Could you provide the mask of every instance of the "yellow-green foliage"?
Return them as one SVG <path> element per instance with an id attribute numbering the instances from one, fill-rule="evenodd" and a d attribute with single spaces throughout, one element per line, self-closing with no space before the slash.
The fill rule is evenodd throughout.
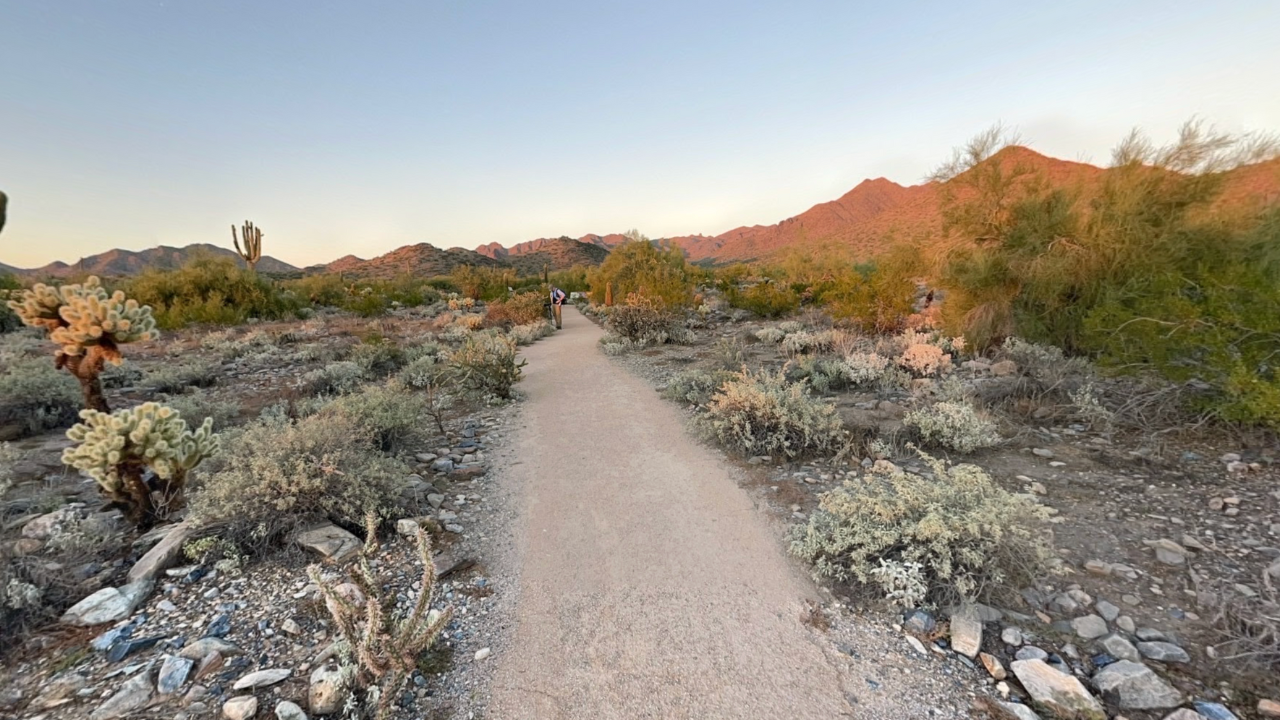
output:
<path id="1" fill-rule="evenodd" d="M 176 507 L 182 497 L 187 473 L 220 449 L 219 438 L 212 432 L 212 419 L 207 418 L 194 432 L 173 409 L 149 401 L 142 405 L 108 414 L 89 409 L 80 411 L 82 422 L 72 427 L 66 435 L 77 445 L 64 450 L 61 461 L 95 479 L 105 496 L 120 506 L 128 519 L 140 524 L 153 520 L 158 509 L 154 507 L 142 475 L 144 468 L 153 472 L 159 480 L 162 500 L 168 507 Z"/>
<path id="2" fill-rule="evenodd" d="M 598 304 L 604 304 L 607 285 L 612 284 L 613 298 L 622 298 L 632 294 L 638 294 L 656 301 L 667 308 L 681 308 L 691 306 L 693 299 L 693 284 L 682 252 L 677 248 L 659 249 L 646 239 L 627 241 L 613 249 L 602 265 L 588 272 L 592 301 Z"/>
<path id="3" fill-rule="evenodd" d="M 767 455 L 793 458 L 808 454 L 835 450 L 846 435 L 833 405 L 811 396 L 803 382 L 788 382 L 784 370 L 752 372 L 744 369 L 722 385 L 707 402 L 705 410 L 695 418 L 695 426 L 706 436 L 716 440 L 728 449 L 743 455 Z"/>
<path id="4" fill-rule="evenodd" d="M 737 285 L 730 285 L 725 292 L 726 299 L 732 307 L 745 309 L 765 318 L 774 318 L 784 316 L 793 312 L 799 307 L 800 297 L 792 288 L 776 282 L 763 281 L 741 290 Z"/>
<path id="5" fill-rule="evenodd" d="M 460 265 L 454 269 L 449 278 L 463 296 L 476 300 L 489 300 L 505 297 L 509 288 L 518 284 L 515 270 L 508 268 L 478 267 L 467 265 Z"/>
<path id="6" fill-rule="evenodd" d="M 372 432 L 347 412 L 322 412 L 292 421 L 280 415 L 271 415 L 237 429 L 228 439 L 226 450 L 197 476 L 198 485 L 191 497 L 191 514 L 197 521 L 224 524 L 226 537 L 255 552 L 262 552 L 294 531 L 324 520 L 357 527 L 369 510 L 384 518 L 394 514 L 402 501 L 400 493 L 410 468 L 376 448 Z"/>
<path id="7" fill-rule="evenodd" d="M 518 293 L 507 298 L 494 300 L 488 303 L 486 310 L 485 323 L 490 326 L 500 326 L 506 328 L 539 322 L 545 318 L 545 303 L 549 301 L 549 296 L 536 291 Z"/>
<path id="8" fill-rule="evenodd" d="M 834 277 L 824 292 L 823 298 L 834 318 L 850 323 L 869 333 L 887 333 L 900 329 L 913 310 L 917 289 L 915 278 L 922 272 L 923 264 L 918 248 L 910 245 L 897 245 L 879 256 L 872 265 L 850 268 L 850 272 Z"/>
<path id="9" fill-rule="evenodd" d="M 97 277 L 91 277 L 84 283 L 56 287 L 38 284 L 7 304 L 25 324 L 46 329 L 52 341 L 60 346 L 59 356 L 83 356 L 92 348 L 97 347 L 104 360 L 117 364 L 121 362 L 118 346 L 131 342 L 154 339 L 159 336 L 150 307 L 139 305 L 137 300 L 127 298 L 121 290 L 108 295 Z"/>
<path id="10" fill-rule="evenodd" d="M 449 354 L 449 360 L 454 367 L 459 382 L 464 388 L 481 395 L 489 395 L 503 399 L 511 398 L 511 389 L 521 376 L 521 369 L 526 363 L 523 359 L 517 360 L 517 345 L 511 338 L 496 330 L 489 330 L 469 335 L 458 349 Z"/>
<path id="11" fill-rule="evenodd" d="M 940 605 L 960 599 L 972 600 L 1007 595 L 1033 583 L 1045 570 L 1051 554 L 1041 522 L 1047 520 L 1049 511 L 1028 496 L 1012 494 L 1000 488 L 977 466 L 965 464 L 948 467 L 940 461 L 922 454 L 929 471 L 923 474 L 912 473 L 882 461 L 864 478 L 852 479 L 821 497 L 820 509 L 794 533 L 791 552 L 811 563 L 818 577 L 878 584 L 877 569 L 882 561 L 919 564 L 926 583 L 928 600 Z"/>
<path id="12" fill-rule="evenodd" d="M 275 282 L 241 267 L 231 257 L 197 257 L 178 270 L 149 270 L 127 281 L 123 286 L 129 296 L 152 307 L 158 325 L 163 328 L 179 328 L 194 323 L 233 325 L 245 322 L 248 318 L 277 319 L 296 316 L 302 307 L 302 302 Z"/>

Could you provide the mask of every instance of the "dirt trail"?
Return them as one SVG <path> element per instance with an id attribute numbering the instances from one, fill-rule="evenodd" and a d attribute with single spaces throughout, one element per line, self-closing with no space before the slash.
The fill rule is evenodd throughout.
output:
<path id="1" fill-rule="evenodd" d="M 817 597 L 811 584 L 784 555 L 781 543 L 714 453 L 687 437 L 679 410 L 598 350 L 599 329 L 575 310 L 566 309 L 564 330 L 528 349 L 522 429 L 515 434 L 515 462 L 507 473 L 519 518 L 515 531 L 519 591 L 510 646 L 497 656 L 488 716 L 496 719 L 639 718 L 838 718 L 856 715 L 843 694 L 840 665 L 825 639 L 800 621 L 805 599 Z M 863 705 L 857 716 L 885 718 Z"/>

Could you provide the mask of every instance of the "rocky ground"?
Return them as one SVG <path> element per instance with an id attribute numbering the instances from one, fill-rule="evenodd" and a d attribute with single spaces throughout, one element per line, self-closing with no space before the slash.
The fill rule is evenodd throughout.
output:
<path id="1" fill-rule="evenodd" d="M 840 602 L 827 608 L 831 618 L 848 617 L 853 609 L 894 627 L 899 642 L 954 672 L 971 689 L 1014 701 L 1004 709 L 1024 719 L 1035 716 L 1024 703 L 1039 705 L 1041 717 L 1115 717 L 1181 720 L 1280 717 L 1280 675 L 1254 652 L 1275 650 L 1275 585 L 1280 582 L 1280 489 L 1275 446 L 1210 427 L 1189 430 L 1092 428 L 1066 409 L 1043 399 L 992 404 L 1006 439 L 1000 446 L 953 460 L 976 463 L 1010 491 L 1033 493 L 1056 513 L 1048 529 L 1062 560 L 1060 573 L 998 605 L 901 614 L 885 609 L 866 611 L 877 604 L 853 587 L 830 588 Z M 617 358 L 661 390 L 678 374 L 694 367 L 722 367 L 726 344 L 736 345 L 739 359 L 751 366 L 781 366 L 788 359 L 775 343 L 755 342 L 752 331 L 775 324 L 725 315 L 696 330 L 694 343 L 646 348 Z M 739 458 L 745 485 L 768 511 L 784 522 L 804 522 L 822 494 L 873 464 L 869 455 L 848 462 L 777 463 L 773 458 Z M 918 381 L 914 387 L 872 392 L 827 392 L 850 428 L 867 428 L 888 441 L 888 460 L 918 471 L 923 463 L 905 447 L 902 415 L 929 386 Z M 956 368 L 955 375 L 980 397 L 1017 377 L 1020 369 L 979 357 Z M 1233 632 L 1221 617 L 1228 613 L 1237 618 Z"/>

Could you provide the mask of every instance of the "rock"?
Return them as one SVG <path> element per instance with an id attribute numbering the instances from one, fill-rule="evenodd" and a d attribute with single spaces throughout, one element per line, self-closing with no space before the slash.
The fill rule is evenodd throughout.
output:
<path id="1" fill-rule="evenodd" d="M 433 508 L 438 510 L 446 499 L 443 494 L 435 493 L 427 494 L 427 501 Z"/>
<path id="2" fill-rule="evenodd" d="M 1162 632 L 1152 628 L 1144 627 L 1136 630 L 1135 634 L 1140 641 L 1165 641 L 1166 637 Z"/>
<path id="3" fill-rule="evenodd" d="M 111 720 L 124 717 L 147 705 L 152 696 L 152 685 L 149 670 L 143 670 L 122 685 L 120 689 L 105 702 L 90 714 L 90 720 Z"/>
<path id="4" fill-rule="evenodd" d="M 1002 641 L 1007 645 L 1015 647 L 1021 646 L 1023 642 L 1023 635 L 1019 628 L 1010 626 L 1005 628 L 1001 634 Z"/>
<path id="5" fill-rule="evenodd" d="M 157 683 L 157 689 L 160 694 L 171 694 L 177 691 L 186 681 L 196 661 L 178 656 L 167 656 L 160 668 Z"/>
<path id="6" fill-rule="evenodd" d="M 348 531 L 330 523 L 328 523 L 303 531 L 296 536 L 295 541 L 300 546 L 310 550 L 335 563 L 340 563 L 354 556 L 360 549 L 362 545 L 361 541 Z"/>
<path id="7" fill-rule="evenodd" d="M 1136 649 L 1146 658 L 1161 662 L 1190 663 L 1190 657 L 1184 649 L 1172 643 L 1159 641 L 1139 642 Z"/>
<path id="8" fill-rule="evenodd" d="M 1015 374 L 1018 370 L 1017 364 L 1011 360 L 1002 360 L 991 365 L 990 370 L 991 374 L 996 377 L 1003 377 Z"/>
<path id="9" fill-rule="evenodd" d="M 80 515 L 79 509 L 67 506 L 37 517 L 27 522 L 22 528 L 21 534 L 23 538 L 43 541 L 61 533 L 63 524 L 77 519 Z"/>
<path id="10" fill-rule="evenodd" d="M 77 673 L 66 673 L 55 676 L 53 680 L 40 685 L 35 696 L 27 709 L 35 711 L 47 710 L 65 705 L 72 702 L 72 696 L 85 687 L 87 683 L 85 676 Z M 12 704 L 16 707 L 17 703 L 21 701 L 21 691 L 16 688 L 11 689 L 18 693 Z"/>
<path id="11" fill-rule="evenodd" d="M 438 457 L 438 455 L 431 453 L 419 453 L 415 455 L 415 459 L 420 463 L 425 464 L 435 461 Z"/>
<path id="12" fill-rule="evenodd" d="M 1203 716 L 1191 709 L 1182 708 L 1177 710 L 1170 714 L 1165 716 L 1162 720 L 1205 720 L 1204 716 Z"/>
<path id="13" fill-rule="evenodd" d="M 1263 699 L 1258 701 L 1257 712 L 1260 716 L 1268 718 L 1280 718 L 1280 702 L 1268 699 Z"/>
<path id="14" fill-rule="evenodd" d="M 482 661 L 488 658 L 491 654 L 491 648 L 486 647 L 479 650 L 475 653 L 474 657 L 475 661 Z"/>
<path id="15" fill-rule="evenodd" d="M 1055 670 L 1041 660 L 1015 660 L 1011 665 L 1011 669 L 1038 707 L 1060 718 L 1077 718 L 1081 720 L 1106 720 L 1107 716 L 1102 706 L 1075 677 Z"/>
<path id="16" fill-rule="evenodd" d="M 269 686 L 281 682 L 292 674 L 292 670 L 285 668 L 271 668 L 250 673 L 242 677 L 233 684 L 232 690 L 256 689 Z"/>
<path id="17" fill-rule="evenodd" d="M 206 655 L 201 659 L 194 676 L 198 680 L 218 671 L 225 665 L 225 658 L 223 654 L 215 651 Z"/>
<path id="18" fill-rule="evenodd" d="M 1065 614 L 1074 614 L 1079 608 L 1079 604 L 1075 599 L 1064 593 L 1059 593 L 1050 599 L 1049 606 L 1051 610 Z"/>
<path id="19" fill-rule="evenodd" d="M 258 698 L 251 696 L 241 696 L 233 698 L 225 702 L 222 708 L 222 716 L 228 720 L 248 720 L 256 715 L 258 707 Z"/>
<path id="20" fill-rule="evenodd" d="M 1116 619 L 1116 625 L 1122 630 L 1131 634 L 1135 632 L 1136 625 L 1133 619 L 1129 616 L 1125 615 Z"/>
<path id="21" fill-rule="evenodd" d="M 287 634 L 296 636 L 302 634 L 303 630 L 301 626 L 296 621 L 291 618 L 284 620 L 281 626 L 281 630 Z"/>
<path id="22" fill-rule="evenodd" d="M 420 528 L 419 523 L 414 519 L 410 518 L 398 519 L 396 525 L 396 530 L 397 534 L 407 537 L 414 537 Z"/>
<path id="23" fill-rule="evenodd" d="M 920 654 L 925 655 L 929 655 L 923 644 L 919 639 L 912 635 L 907 635 L 906 639 L 909 645 Z"/>
<path id="24" fill-rule="evenodd" d="M 278 720 L 308 720 L 306 713 L 296 704 L 290 701 L 285 700 L 278 703 L 275 708 L 275 714 Z"/>
<path id="25" fill-rule="evenodd" d="M 0 689 L 0 710 L 10 711 L 16 709 L 21 703 L 23 699 L 23 693 L 20 688 L 12 687 Z"/>
<path id="26" fill-rule="evenodd" d="M 1012 715 L 1018 720 L 1040 720 L 1040 716 L 1035 713 L 1032 709 L 1023 704 L 1003 701 L 997 701 L 998 705 Z"/>
<path id="27" fill-rule="evenodd" d="M 1222 704 L 1218 703 L 1196 700 L 1193 704 L 1197 712 L 1209 720 L 1240 720 L 1237 716 Z"/>
<path id="28" fill-rule="evenodd" d="M 1086 561 L 1084 567 L 1087 571 L 1093 574 L 1101 576 L 1109 576 L 1112 572 L 1112 565 L 1104 561 L 1096 559 Z"/>
<path id="29" fill-rule="evenodd" d="M 194 535 L 195 529 L 191 524 L 184 522 L 173 526 L 163 539 L 139 559 L 129 571 L 128 578 L 131 583 L 143 580 L 154 580 L 160 573 L 176 564 L 182 553 L 183 545 Z"/>
<path id="30" fill-rule="evenodd" d="M 443 473 L 451 472 L 454 468 L 454 461 L 448 458 L 441 458 L 431 462 L 431 469 L 436 472 Z"/>
<path id="31" fill-rule="evenodd" d="M 130 615 L 133 611 L 149 594 L 153 586 L 152 581 L 144 580 L 115 588 L 104 588 L 85 598 L 68 609 L 61 617 L 61 623 L 85 627 L 118 621 Z"/>
<path id="32" fill-rule="evenodd" d="M 1019 649 L 1015 656 L 1015 660 L 1044 660 L 1048 658 L 1048 653 L 1040 648 L 1033 646 L 1026 646 Z"/>
<path id="33" fill-rule="evenodd" d="M 1080 617 L 1071 620 L 1071 626 L 1078 636 L 1084 639 L 1093 639 L 1106 635 L 1109 631 L 1105 620 L 1097 615 L 1089 615 Z"/>
<path id="34" fill-rule="evenodd" d="M 936 620 L 931 613 L 921 610 L 915 610 L 904 620 L 904 628 L 910 633 L 918 635 L 929 635 L 936 629 Z"/>
<path id="35" fill-rule="evenodd" d="M 165 636 L 158 635 L 145 638 L 131 639 L 125 639 L 113 644 L 107 652 L 107 661 L 114 663 L 119 662 L 133 653 L 148 649 L 165 639 Z"/>
<path id="36" fill-rule="evenodd" d="M 1119 616 L 1120 611 L 1118 607 L 1108 601 L 1099 599 L 1094 606 L 1096 611 L 1106 622 L 1114 622 Z"/>
<path id="37" fill-rule="evenodd" d="M 1125 638 L 1117 634 L 1110 634 L 1100 639 L 1098 643 L 1101 648 L 1108 654 L 1117 659 L 1126 660 L 1138 663 L 1141 659 L 1141 655 L 1138 650 Z"/>
<path id="38" fill-rule="evenodd" d="M 1177 543 L 1167 538 L 1163 538 L 1155 541 L 1143 541 L 1147 546 L 1152 547 L 1155 551 L 1157 560 L 1162 563 L 1175 566 L 1185 564 L 1189 551 Z"/>
<path id="39" fill-rule="evenodd" d="M 365 605 L 366 599 L 359 587 L 353 583 L 343 583 L 333 587 L 334 594 L 345 600 L 352 605 L 359 607 Z M 338 607 L 327 595 L 325 598 L 326 607 L 329 611 L 331 617 L 337 614 Z"/>
<path id="40" fill-rule="evenodd" d="M 1109 665 L 1093 676 L 1094 687 L 1110 702 L 1122 709 L 1164 709 L 1177 707 L 1183 700 L 1183 695 L 1160 678 L 1148 667 L 1136 662 L 1125 660 L 1121 660 Z"/>
<path id="41" fill-rule="evenodd" d="M 994 680 L 1003 680 L 1007 677 L 1007 673 L 999 659 L 994 656 L 984 652 L 979 654 L 979 658 L 985 668 Z"/>
<path id="42" fill-rule="evenodd" d="M 967 609 L 951 616 L 951 645 L 956 652 L 972 659 L 976 656 L 980 649 L 983 631 L 983 627 L 971 611 Z"/>
<path id="43" fill-rule="evenodd" d="M 1032 454 L 1040 458 L 1051 459 L 1055 457 L 1055 453 L 1051 450 L 1043 448 L 1032 448 Z"/>
<path id="44" fill-rule="evenodd" d="M 310 675 L 308 696 L 310 712 L 316 715 L 328 715 L 337 712 L 341 707 L 346 697 L 346 689 L 343 678 L 343 673 L 339 670 L 322 666 L 316 668 Z"/>
<path id="45" fill-rule="evenodd" d="M 230 615 L 226 613 L 221 613 L 213 618 L 203 634 L 208 637 L 216 637 L 220 638 L 226 635 L 230 631 L 231 627 Z"/>
<path id="46" fill-rule="evenodd" d="M 234 644 L 217 637 L 205 637 L 184 646 L 177 654 L 181 657 L 194 660 L 200 660 L 212 653 L 216 652 L 224 656 L 236 656 L 242 653 L 241 649 Z"/>
<path id="47" fill-rule="evenodd" d="M 454 512 L 446 510 L 439 510 L 437 514 L 437 520 L 441 523 L 447 524 L 456 520 L 458 516 Z"/>

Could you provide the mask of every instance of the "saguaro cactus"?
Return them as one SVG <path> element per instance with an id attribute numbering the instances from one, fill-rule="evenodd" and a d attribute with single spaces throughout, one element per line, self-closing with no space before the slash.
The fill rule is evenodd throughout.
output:
<path id="1" fill-rule="evenodd" d="M 119 291 L 109 296 L 96 276 L 90 276 L 83 285 L 75 284 L 55 287 L 38 284 L 7 304 L 26 325 L 44 328 L 52 342 L 61 346 L 55 356 L 57 367 L 67 369 L 80 382 L 87 408 L 101 412 L 111 412 L 104 397 L 99 375 L 107 361 L 118 366 L 122 361 L 120 346 L 134 341 L 155 339 L 159 336 L 150 306 L 142 306 Z"/>
<path id="2" fill-rule="evenodd" d="M 240 235 L 244 242 L 243 250 L 240 246 L 240 241 L 237 237 L 235 225 L 230 226 L 236 251 L 246 263 L 250 271 L 254 272 L 257 264 L 261 257 L 261 243 L 262 233 L 260 229 L 255 227 L 251 222 L 246 220 L 242 228 Z"/>
<path id="3" fill-rule="evenodd" d="M 5 224 L 7 211 L 8 196 L 4 192 L 0 192 L 0 230 L 2 230 Z"/>
<path id="4" fill-rule="evenodd" d="M 193 432 L 174 409 L 151 402 L 110 414 L 89 409 L 81 411 L 82 422 L 72 427 L 66 435 L 79 445 L 64 450 L 62 461 L 93 478 L 111 505 L 121 510 L 127 520 L 142 528 L 148 528 L 171 511 L 181 507 L 187 472 L 219 450 L 219 439 L 212 431 L 212 418 L 208 418 Z M 148 470 L 154 477 L 148 482 Z"/>
<path id="5" fill-rule="evenodd" d="M 614 303 L 613 302 L 613 283 L 611 282 L 606 283 L 605 299 L 605 303 L 606 307 L 612 307 Z"/>

